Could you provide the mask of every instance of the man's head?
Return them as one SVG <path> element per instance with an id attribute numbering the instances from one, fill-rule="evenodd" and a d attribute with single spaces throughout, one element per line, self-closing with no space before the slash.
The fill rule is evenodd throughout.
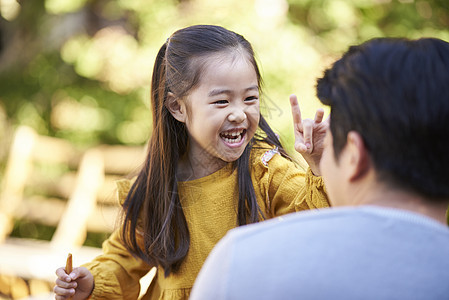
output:
<path id="1" fill-rule="evenodd" d="M 361 45 L 352 47 L 317 81 L 317 95 L 321 102 L 331 107 L 330 136 L 328 133 L 328 148 L 323 155 L 322 167 L 324 177 L 340 176 L 332 173 L 327 164 L 330 158 L 325 155 L 332 152 L 336 168 L 345 158 L 349 164 L 354 157 L 341 158 L 342 154 L 348 147 L 360 152 L 354 175 L 362 175 L 368 165 L 374 170 L 376 180 L 389 186 L 417 194 L 425 198 L 437 201 L 446 201 L 449 197 L 449 44 L 441 40 L 428 38 L 416 40 L 381 38 L 368 41 Z"/>

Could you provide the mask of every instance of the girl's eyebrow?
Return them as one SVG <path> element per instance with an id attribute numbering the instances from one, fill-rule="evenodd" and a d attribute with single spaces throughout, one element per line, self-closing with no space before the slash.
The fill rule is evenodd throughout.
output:
<path id="1" fill-rule="evenodd" d="M 225 89 L 215 89 L 211 90 L 208 94 L 209 98 L 210 97 L 222 94 L 228 94 L 232 93 L 231 90 Z"/>
<path id="2" fill-rule="evenodd" d="M 231 94 L 232 92 L 231 90 L 227 89 L 212 89 L 208 94 L 209 98 L 210 97 L 222 94 Z M 259 88 L 256 84 L 245 89 L 245 92 L 253 90 L 258 91 L 259 89 Z"/>
<path id="3" fill-rule="evenodd" d="M 253 91 L 251 90 L 258 91 L 259 91 L 259 87 L 258 85 L 255 85 L 251 86 L 244 90 L 246 91 L 244 92 L 249 91 Z"/>

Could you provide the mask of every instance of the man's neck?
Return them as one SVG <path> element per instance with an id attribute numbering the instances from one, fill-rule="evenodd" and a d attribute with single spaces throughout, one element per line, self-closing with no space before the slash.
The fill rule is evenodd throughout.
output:
<path id="1" fill-rule="evenodd" d="M 406 210 L 427 216 L 443 224 L 447 225 L 447 219 L 446 212 L 448 208 L 449 201 L 443 202 L 445 201 L 439 202 L 430 200 L 410 192 L 395 189 L 387 188 L 384 186 L 377 186 L 365 191 L 365 196 L 359 195 L 356 205 L 373 205 Z"/>

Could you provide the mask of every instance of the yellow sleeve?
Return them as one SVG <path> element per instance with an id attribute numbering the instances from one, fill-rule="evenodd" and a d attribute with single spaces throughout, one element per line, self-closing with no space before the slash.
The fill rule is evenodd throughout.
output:
<path id="1" fill-rule="evenodd" d="M 91 295 L 90 299 L 137 299 L 140 291 L 140 285 L 139 280 L 150 271 L 152 266 L 149 265 L 142 260 L 133 256 L 126 248 L 121 237 L 121 229 L 117 229 L 103 244 L 103 254 L 97 257 L 91 262 L 84 265 L 92 273 L 95 282 L 93 291 Z M 123 180 L 117 183 L 119 199 L 122 204 L 131 186 L 132 182 L 127 180 Z M 138 243 L 143 244 L 142 237 L 138 236 Z"/>
<path id="2" fill-rule="evenodd" d="M 140 278 L 147 274 L 152 267 L 139 258 L 133 257 L 131 253 L 125 247 L 120 236 L 120 229 L 114 232 L 103 244 L 103 254 L 97 257 L 91 262 L 84 265 L 92 274 L 94 278 L 94 289 L 91 295 L 91 299 L 137 299 L 140 291 Z"/>
<path id="3" fill-rule="evenodd" d="M 322 178 L 314 176 L 310 170 L 305 173 L 297 168 L 296 164 L 276 153 L 266 160 L 266 153 L 258 154 L 253 164 L 254 175 L 253 178 L 255 187 L 258 186 L 261 196 L 265 199 L 266 211 L 270 217 L 277 216 L 306 209 L 329 207 L 327 196 Z"/>
<path id="4" fill-rule="evenodd" d="M 330 207 L 327 194 L 325 187 L 323 178 L 320 176 L 315 176 L 312 172 L 310 168 L 308 168 L 305 178 L 305 184 L 304 188 L 299 191 L 294 201 L 295 209 L 297 211 L 316 208 Z"/>

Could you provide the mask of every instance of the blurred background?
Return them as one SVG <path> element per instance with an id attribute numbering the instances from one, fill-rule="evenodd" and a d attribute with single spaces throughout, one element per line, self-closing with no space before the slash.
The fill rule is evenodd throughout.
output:
<path id="1" fill-rule="evenodd" d="M 449 0 L 222 0 L 218 1 L 204 0 L 0 0 L 0 178 L 2 188 L 12 185 L 6 175 L 12 152 L 12 144 L 18 129 L 25 126 L 39 136 L 46 136 L 68 142 L 81 156 L 86 150 L 102 145 L 119 145 L 135 149 L 143 146 L 151 134 L 151 112 L 149 107 L 150 81 L 154 59 L 159 48 L 175 30 L 194 24 L 213 24 L 220 25 L 243 35 L 251 42 L 256 52 L 264 83 L 263 111 L 269 122 L 280 135 L 283 142 L 291 149 L 293 138 L 288 97 L 292 92 L 298 95 L 304 117 L 313 118 L 315 110 L 322 105 L 316 100 L 314 88 L 316 77 L 351 45 L 377 37 L 435 37 L 449 41 Z M 14 217 L 14 223 L 8 235 L 12 237 L 51 240 L 57 226 L 19 220 Z M 79 165 L 67 163 L 65 167 L 45 168 L 42 177 L 52 177 L 51 182 L 58 183 L 63 169 L 77 169 Z M 89 234 L 83 242 L 84 246 L 100 247 L 102 241 L 109 233 Z M 3 289 L 0 276 L 0 298 L 13 298 L 11 289 Z M 46 149 L 47 155 L 54 156 L 55 147 Z M 26 143 L 22 143 L 20 149 L 27 148 Z"/>

